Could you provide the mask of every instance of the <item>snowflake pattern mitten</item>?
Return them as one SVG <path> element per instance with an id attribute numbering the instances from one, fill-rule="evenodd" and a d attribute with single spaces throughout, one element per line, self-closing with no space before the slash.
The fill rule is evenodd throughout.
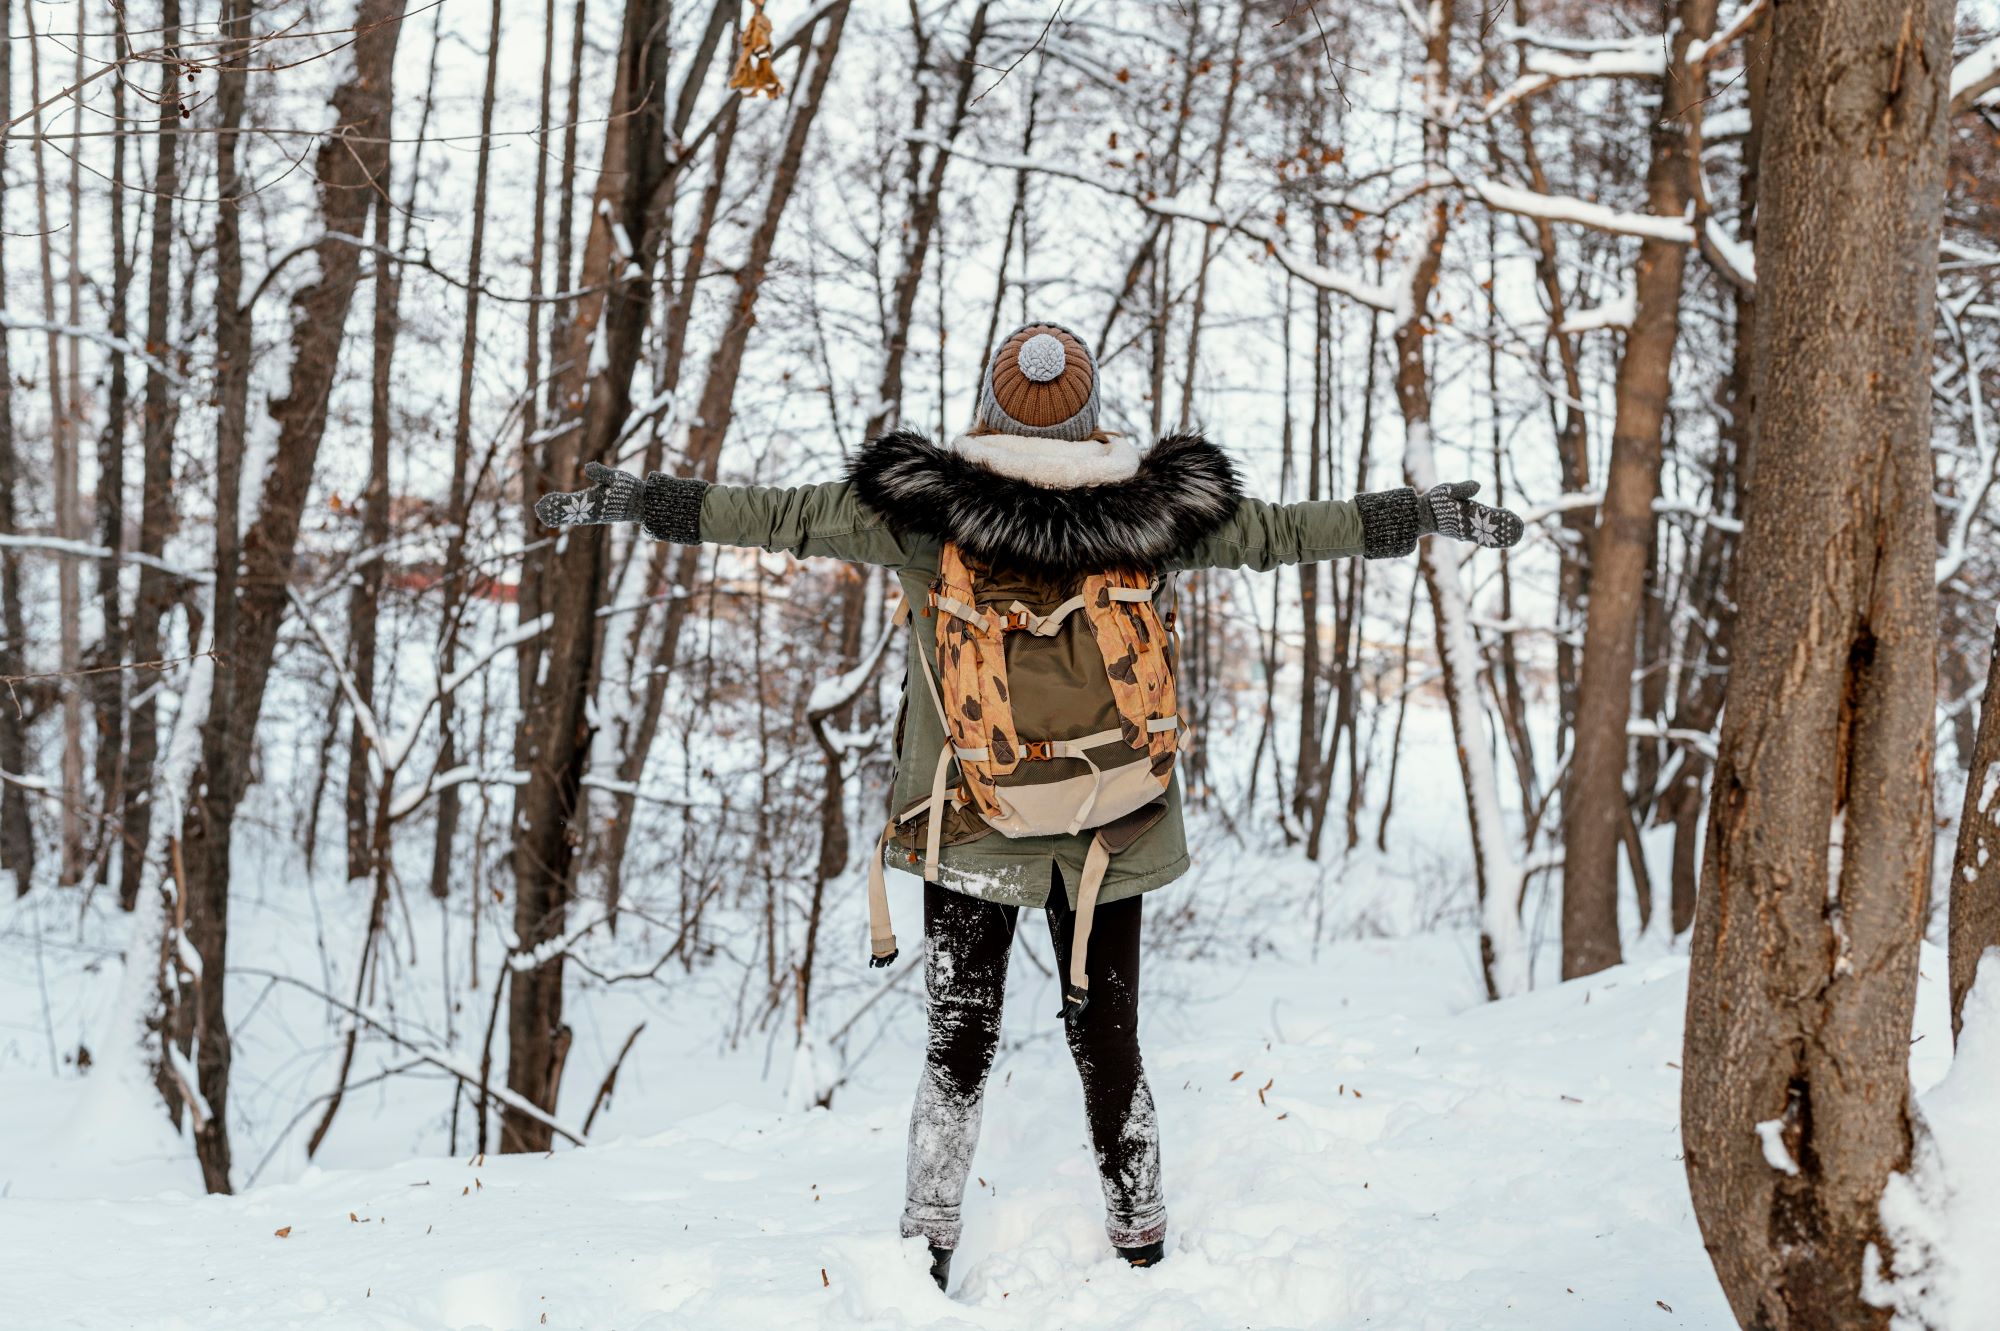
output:
<path id="1" fill-rule="evenodd" d="M 586 478 L 591 482 L 589 488 L 581 491 L 543 495 L 535 504 L 536 515 L 545 526 L 560 528 L 637 521 L 641 518 L 641 483 L 636 476 L 591 461 L 584 468 Z"/>
<path id="2" fill-rule="evenodd" d="M 1419 532 L 1470 542 L 1485 548 L 1511 548 L 1520 542 L 1524 530 L 1522 520 L 1510 511 L 1474 502 L 1471 497 L 1479 491 L 1481 484 L 1475 480 L 1432 486 L 1419 497 L 1418 514 Z"/>

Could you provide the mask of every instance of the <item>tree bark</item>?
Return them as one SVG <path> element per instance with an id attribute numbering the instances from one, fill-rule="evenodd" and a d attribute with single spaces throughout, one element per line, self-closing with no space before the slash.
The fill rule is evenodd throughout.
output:
<path id="1" fill-rule="evenodd" d="M 1980 959 L 1989 950 L 2000 946 L 2000 626 L 1997 622 L 1975 739 L 1971 747 L 1966 791 L 1952 871 L 1949 912 L 1949 983 L 1954 1041 L 1960 1033 L 1963 1003 L 1973 984 Z"/>
<path id="2" fill-rule="evenodd" d="M 110 553 L 96 568 L 96 587 L 102 619 L 101 635 L 91 665 L 106 668 L 90 678 L 96 745 L 94 775 L 104 816 L 96 821 L 93 879 L 108 882 L 117 823 L 108 815 L 119 803 L 122 778 L 127 674 L 115 668 L 124 662 L 126 622 L 121 606 L 119 553 L 124 539 L 125 442 L 131 397 L 127 356 L 114 352 L 110 357 L 105 420 L 99 438 L 96 492 L 97 542 Z M 123 345 L 130 333 L 129 294 L 134 262 L 126 233 L 126 134 L 113 136 L 109 200 L 109 230 L 112 255 L 112 289 L 109 295 L 109 334 Z M 114 78 L 113 113 L 119 125 L 126 124 L 126 81 L 122 70 Z M 127 48 L 123 7 L 113 12 L 115 49 L 122 53 Z"/>
<path id="3" fill-rule="evenodd" d="M 493 112 L 495 103 L 501 29 L 501 0 L 493 0 L 490 11 L 487 59 L 482 94 L 464 321 L 460 352 L 458 396 L 453 435 L 452 467 L 446 508 L 449 531 L 441 579 L 440 638 L 437 675 L 441 681 L 450 676 L 455 666 L 459 621 L 469 594 L 465 556 L 472 498 L 470 472 L 473 387 L 478 338 Z M 434 898 L 445 899 L 451 883 L 454 847 L 460 815 L 460 787 L 452 783 L 437 793 L 435 810 L 436 822 L 430 889 Z M 439 736 L 438 770 L 447 771 L 457 765 L 456 704 L 447 691 L 438 700 Z"/>
<path id="4" fill-rule="evenodd" d="M 630 0 L 625 11 L 603 160 L 581 269 L 594 288 L 576 301 L 554 381 L 556 406 L 537 461 L 540 474 L 565 485 L 579 484 L 581 463 L 607 454 L 630 412 L 630 386 L 646 327 L 664 219 L 654 201 L 672 171 L 666 139 L 667 0 Z M 516 735 L 516 763 L 529 777 L 517 794 L 512 856 L 516 885 L 514 929 L 522 950 L 561 935 L 587 828 L 581 786 L 591 747 L 592 726 L 585 709 L 597 673 L 597 608 L 603 597 L 607 561 L 603 527 L 572 530 L 524 561 L 552 620 L 533 678 L 523 678 L 524 707 Z M 559 953 L 513 975 L 508 1001 L 508 1087 L 545 1112 L 554 1108 L 571 1035 L 563 1020 L 563 958 Z M 508 1108 L 502 1115 L 502 1152 L 547 1150 L 553 1138 L 545 1122 Z"/>
<path id="5" fill-rule="evenodd" d="M 1522 876 L 1497 799 L 1497 782 L 1477 687 L 1479 662 L 1455 548 L 1425 540 L 1418 549 L 1422 576 L 1431 601 L 1437 648 L 1470 822 L 1476 888 L 1481 914 L 1480 967 L 1489 998 L 1520 992 L 1528 983 L 1525 952 L 1519 937 L 1518 907 Z M 1433 317 L 1430 306 L 1440 270 L 1452 211 L 1451 199 L 1440 190 L 1427 209 L 1404 311 L 1392 334 L 1396 358 L 1395 390 L 1405 425 L 1405 478 L 1420 491 L 1437 482 L 1432 433 L 1432 392 L 1425 351 Z M 1445 174 L 1449 144 L 1450 46 L 1456 0 L 1431 0 L 1423 76 L 1425 165 L 1436 175 Z"/>
<path id="6" fill-rule="evenodd" d="M 1929 381 L 1953 6 L 1949 1 L 1853 0 L 1843 5 L 1780 5 L 1774 9 L 1757 249 L 1756 439 L 1738 576 L 1740 607 L 1692 951 L 1682 1098 L 1684 1159 L 1702 1235 L 1739 1323 L 1778 1331 L 1887 1327 L 1890 1313 L 1861 1301 L 1864 1256 L 1872 1244 L 1888 1267 L 1891 1247 L 1878 1213 L 1884 1183 L 1912 1154 L 1908 1045 L 1933 843 L 1932 776 L 1936 630 Z"/>
<path id="7" fill-rule="evenodd" d="M 1626 777 L 1636 644 L 1655 532 L 1653 504 L 1659 490 L 1663 425 L 1670 391 L 1687 245 L 1648 238 L 1640 247 L 1635 284 L 1636 312 L 1617 371 L 1615 420 L 1605 498 L 1590 549 L 1590 588 L 1578 691 L 1575 743 L 1565 790 L 1562 975 L 1571 979 L 1615 965 L 1621 957 L 1618 915 L 1619 851 L 1630 816 Z M 1699 115 L 1707 81 L 1688 59 L 1689 43 L 1713 35 L 1717 0 L 1662 0 L 1662 19 L 1669 46 L 1668 70 L 1654 127 L 1647 187 L 1649 213 L 1676 218 L 1684 214 L 1692 187 L 1686 120 Z"/>
<path id="8" fill-rule="evenodd" d="M 218 234 L 217 341 L 224 383 L 218 433 L 214 639 L 228 646 L 202 736 L 202 756 L 182 834 L 186 933 L 202 963 L 194 1025 L 195 1065 L 206 1110 L 195 1144 L 209 1191 L 230 1190 L 230 1148 L 226 1124 L 230 1048 L 224 1003 L 232 832 L 237 807 L 247 786 L 255 734 L 277 641 L 302 514 L 320 444 L 346 320 L 359 276 L 361 250 L 342 238 L 361 234 L 385 181 L 393 88 L 393 63 L 406 0 L 361 0 L 356 17 L 353 73 L 333 94 L 334 123 L 347 131 L 326 139 L 316 159 L 321 224 L 327 236 L 314 249 L 319 276 L 293 294 L 289 394 L 269 403 L 276 436 L 255 519 L 238 539 L 251 313 L 239 304 L 241 261 L 233 218 Z M 221 198 L 234 200 L 240 189 L 231 142 L 225 150 Z M 237 97 L 243 74 L 231 72 Z"/>
<path id="9" fill-rule="evenodd" d="M 9 782 L 0 787 L 0 868 L 12 872 L 17 895 L 26 893 L 32 885 L 35 851 L 32 826 L 25 793 L 18 785 Z M 14 534 L 17 529 L 17 463 L 13 413 L 13 378 L 6 336 L 0 333 L 0 534 Z M 0 674 L 24 674 L 23 649 L 26 638 L 17 555 L 12 549 L 0 550 Z M 16 709 L 0 705 L 0 768 L 25 775 L 25 726 Z M 11 119 L 11 59 L 0 59 L 0 120 Z M 0 51 L 11 51 L 12 0 L 0 0 Z M 0 225 L 0 291 L 7 289 L 6 228 Z M 0 204 L 4 204 L 6 176 L 0 168 Z M 5 140 L 0 138 L 0 167 L 4 166 Z"/>
<path id="10" fill-rule="evenodd" d="M 149 247 L 145 344 L 149 357 L 163 364 L 171 354 L 173 201 L 179 193 L 179 71 L 171 62 L 162 66 Z M 172 455 L 178 413 L 175 389 L 160 370 L 148 365 L 142 413 L 141 508 L 137 547 L 140 554 L 159 557 L 172 521 Z M 122 802 L 125 852 L 120 868 L 120 906 L 133 910 L 141 887 L 144 853 L 151 834 L 154 766 L 158 755 L 157 704 L 148 700 L 131 713 Z M 137 663 L 161 658 L 161 628 L 174 588 L 171 576 L 148 564 L 141 564 L 131 631 L 131 655 Z M 160 45 L 171 51 L 179 39 L 179 0 L 162 0 Z"/>

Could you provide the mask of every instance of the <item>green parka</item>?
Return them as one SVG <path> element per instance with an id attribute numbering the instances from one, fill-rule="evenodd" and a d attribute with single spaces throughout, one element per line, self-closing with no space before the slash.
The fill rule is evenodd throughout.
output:
<path id="1" fill-rule="evenodd" d="M 1408 554 L 1416 539 L 1415 495 L 1406 490 L 1342 500 L 1278 505 L 1240 496 L 1233 467 L 1216 447 L 1192 435 L 1162 440 L 1128 480 L 1085 488 L 1057 489 L 993 473 L 915 435 L 900 432 L 868 445 L 845 481 L 784 488 L 714 484 L 685 495 L 700 540 L 882 567 L 894 571 L 909 605 L 923 606 L 946 538 L 984 558 L 1058 569 L 1139 560 L 1158 573 L 1243 567 L 1266 571 L 1285 565 L 1352 557 Z M 945 846 L 940 864 L 942 886 L 997 903 L 1037 907 L 1045 902 L 1056 864 L 1074 906 L 1090 834 L 1014 839 L 973 827 L 969 839 Z M 926 796 L 946 736 L 922 680 L 921 653 L 935 661 L 937 619 L 915 615 L 910 620 L 892 805 L 901 810 Z M 1178 775 L 1165 795 L 1165 815 L 1113 858 L 1098 901 L 1111 902 L 1170 883 L 1189 868 Z M 889 867 L 908 869 L 907 852 L 890 843 Z"/>

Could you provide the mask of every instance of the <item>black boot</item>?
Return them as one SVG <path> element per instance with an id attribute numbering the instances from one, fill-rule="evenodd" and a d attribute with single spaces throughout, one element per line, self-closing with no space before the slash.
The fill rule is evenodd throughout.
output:
<path id="1" fill-rule="evenodd" d="M 930 1275 L 941 1292 L 946 1289 L 953 1253 L 953 1249 L 941 1248 L 933 1244 L 928 1247 L 932 1261 Z"/>
<path id="2" fill-rule="evenodd" d="M 1164 1240 L 1156 1240 L 1151 1243 L 1132 1247 L 1118 1247 L 1116 1250 L 1121 1258 L 1135 1268 L 1149 1267 L 1157 1265 L 1164 1259 Z"/>

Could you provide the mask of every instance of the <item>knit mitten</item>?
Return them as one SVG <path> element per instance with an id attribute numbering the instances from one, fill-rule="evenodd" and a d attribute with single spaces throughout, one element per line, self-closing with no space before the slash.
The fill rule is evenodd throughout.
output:
<path id="1" fill-rule="evenodd" d="M 1470 498 L 1481 489 L 1478 481 L 1465 481 L 1455 483 L 1434 485 L 1418 497 L 1417 520 L 1419 533 L 1439 535 L 1489 548 L 1512 548 L 1522 539 L 1524 527 L 1520 518 L 1509 511 L 1474 502 Z"/>
<path id="2" fill-rule="evenodd" d="M 536 502 L 535 512 L 544 525 L 556 528 L 638 521 L 641 517 L 641 483 L 636 476 L 591 461 L 584 466 L 585 476 L 592 484 L 584 491 L 546 494 Z"/>
<path id="3" fill-rule="evenodd" d="M 642 482 L 631 474 L 593 462 L 585 464 L 585 477 L 592 483 L 587 490 L 546 494 L 535 503 L 536 515 L 545 526 L 560 528 L 640 521 L 654 538 L 689 544 L 700 543 L 699 518 L 706 482 L 654 472 Z"/>

